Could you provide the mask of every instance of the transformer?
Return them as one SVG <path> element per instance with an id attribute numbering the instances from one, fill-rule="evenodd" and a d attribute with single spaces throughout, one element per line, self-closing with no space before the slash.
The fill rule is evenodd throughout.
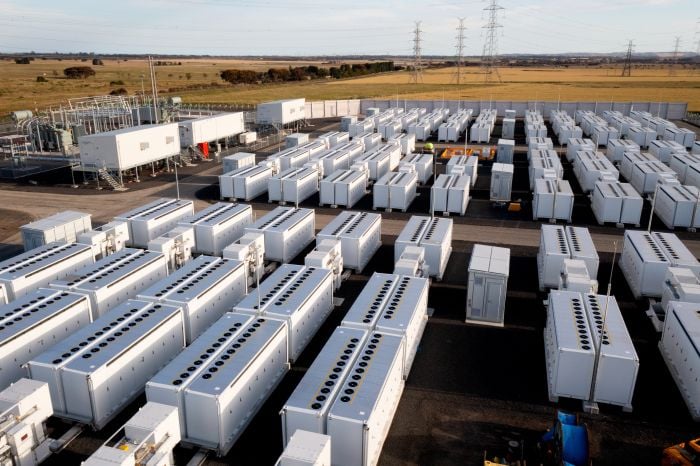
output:
<path id="1" fill-rule="evenodd" d="M 404 249 L 400 257 L 396 260 L 393 275 L 402 275 L 414 277 L 426 278 L 430 277 L 429 268 L 425 261 L 425 247 L 407 246 Z"/>
<path id="2" fill-rule="evenodd" d="M 491 173 L 490 196 L 490 202 L 510 202 L 514 169 L 514 164 L 493 163 Z"/>
<path id="3" fill-rule="evenodd" d="M 327 466 L 331 464 L 331 440 L 329 436 L 325 435 L 317 434 L 302 430 L 297 430 L 292 436 L 289 443 L 275 465 L 278 466 Z"/>
<path id="4" fill-rule="evenodd" d="M 678 301 L 688 303 L 700 303 L 700 280 L 690 269 L 679 267 L 668 267 L 663 284 L 661 303 L 662 308 L 665 312 L 670 301 Z"/>
<path id="5" fill-rule="evenodd" d="M 354 269 L 358 273 L 362 272 L 381 245 L 381 215 L 367 212 L 359 212 L 343 211 L 324 227 L 317 235 L 317 243 L 326 239 L 340 240 L 344 266 Z"/>
<path id="6" fill-rule="evenodd" d="M 559 277 L 559 283 L 558 290 L 563 291 L 571 291 L 588 294 L 591 293 L 597 293 L 598 289 L 598 281 L 590 278 L 588 270 L 584 261 L 579 259 L 564 259 Z"/>

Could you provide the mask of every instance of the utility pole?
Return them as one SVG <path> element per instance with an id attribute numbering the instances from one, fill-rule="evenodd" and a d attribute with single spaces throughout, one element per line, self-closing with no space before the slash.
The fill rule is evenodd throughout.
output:
<path id="1" fill-rule="evenodd" d="M 457 27 L 458 35 L 456 36 L 457 40 L 456 51 L 457 52 L 456 63 L 457 66 L 455 78 L 458 85 L 461 84 L 461 70 L 464 64 L 463 55 L 464 57 L 464 45 L 465 37 L 464 32 L 466 28 L 465 28 L 464 24 L 465 18 L 458 18 L 459 22 L 459 26 Z"/>
<path id="2" fill-rule="evenodd" d="M 675 37 L 675 42 L 672 62 L 670 67 L 669 70 L 669 76 L 671 76 L 675 75 L 675 70 L 674 66 L 678 64 L 679 59 L 680 45 L 681 39 L 680 35 Z"/>
<path id="3" fill-rule="evenodd" d="M 632 63 L 632 55 L 634 47 L 634 43 L 632 39 L 628 43 L 628 47 L 625 62 L 621 77 L 631 77 Z"/>
<path id="4" fill-rule="evenodd" d="M 415 28 L 413 32 L 414 35 L 413 40 L 413 50 L 414 54 L 413 63 L 413 69 L 411 75 L 411 83 L 417 84 L 423 81 L 422 72 L 422 60 L 421 56 L 422 50 L 421 46 L 422 40 L 421 33 L 422 35 L 421 25 L 422 21 L 415 21 Z"/>
<path id="5" fill-rule="evenodd" d="M 498 12 L 505 9 L 497 4 L 497 0 L 489 0 L 489 6 L 483 9 L 488 12 L 488 20 L 487 25 L 483 26 L 486 31 L 486 36 L 482 56 L 482 71 L 486 76 L 486 81 L 490 81 L 494 73 L 496 78 L 500 83 L 501 77 L 496 64 L 496 60 L 498 52 L 498 42 L 497 31 L 504 26 L 497 22 Z"/>

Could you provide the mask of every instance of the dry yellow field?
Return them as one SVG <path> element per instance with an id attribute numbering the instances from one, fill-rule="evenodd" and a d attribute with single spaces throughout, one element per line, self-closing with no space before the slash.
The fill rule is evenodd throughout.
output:
<path id="1" fill-rule="evenodd" d="M 226 85 L 219 77 L 220 70 L 242 68 L 263 71 L 269 68 L 308 65 L 332 66 L 332 63 L 247 60 L 181 59 L 182 65 L 157 67 L 158 84 L 161 95 L 181 95 L 185 102 L 210 103 L 242 103 L 249 104 L 282 98 L 303 97 L 309 100 L 362 98 L 500 100 L 599 101 L 659 101 L 688 102 L 691 110 L 700 111 L 700 71 L 678 69 L 672 77 L 666 69 L 634 69 L 632 78 L 621 78 L 619 68 L 500 68 L 502 82 L 487 82 L 476 68 L 464 68 L 461 86 L 454 83 L 454 69 L 425 70 L 422 84 L 409 84 L 409 72 L 400 72 L 336 81 L 314 81 L 273 85 L 245 86 Z M 68 66 L 90 65 L 91 62 L 47 60 L 37 59 L 29 65 L 18 65 L 10 61 L 0 61 L 0 115 L 19 109 L 37 109 L 60 104 L 71 98 L 105 94 L 114 88 L 125 87 L 131 94 L 141 92 L 141 76 L 149 76 L 145 60 L 104 60 L 105 66 L 92 66 L 98 74 L 85 80 L 63 79 L 62 70 Z M 36 76 L 46 76 L 47 83 L 36 83 Z M 147 92 L 150 86 L 147 77 L 143 82 Z M 113 81 L 123 81 L 124 85 L 109 85 Z M 204 88 L 191 89 L 196 85 Z"/>

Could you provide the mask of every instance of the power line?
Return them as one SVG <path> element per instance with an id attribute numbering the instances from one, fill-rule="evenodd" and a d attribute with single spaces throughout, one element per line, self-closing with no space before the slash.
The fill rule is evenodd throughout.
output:
<path id="1" fill-rule="evenodd" d="M 680 45 L 681 41 L 681 37 L 676 35 L 674 43 L 675 41 L 673 56 L 671 64 L 669 68 L 669 76 L 671 76 L 675 75 L 675 65 L 677 65 L 679 60 Z"/>
<path id="2" fill-rule="evenodd" d="M 497 0 L 489 0 L 489 6 L 483 9 L 488 12 L 488 20 L 487 25 L 483 26 L 486 30 L 486 38 L 483 50 L 481 68 L 486 77 L 486 81 L 490 80 L 494 74 L 500 83 L 501 77 L 497 67 L 498 41 L 497 33 L 498 29 L 504 27 L 497 22 L 497 16 L 500 11 L 505 9 L 497 4 Z"/>
<path id="3" fill-rule="evenodd" d="M 456 37 L 457 41 L 456 50 L 456 65 L 457 65 L 455 78 L 457 85 L 461 84 L 461 70 L 464 65 L 464 46 L 465 36 L 464 32 L 466 28 L 464 25 L 465 18 L 458 18 L 459 24 L 457 28 L 458 34 Z"/>
<path id="4" fill-rule="evenodd" d="M 414 36 L 413 41 L 413 51 L 414 55 L 413 62 L 413 69 L 411 74 L 411 78 L 410 82 L 417 84 L 423 81 L 422 72 L 421 44 L 422 40 L 421 34 L 423 32 L 420 27 L 422 22 L 417 20 L 415 23 L 415 28 L 413 32 Z"/>
<path id="5" fill-rule="evenodd" d="M 634 47 L 634 43 L 632 39 L 628 43 L 628 47 L 625 62 L 621 77 L 631 77 L 632 63 L 632 55 Z"/>

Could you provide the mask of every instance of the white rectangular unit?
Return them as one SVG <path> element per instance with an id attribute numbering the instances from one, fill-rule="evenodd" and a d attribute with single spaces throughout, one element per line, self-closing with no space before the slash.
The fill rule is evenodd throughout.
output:
<path id="1" fill-rule="evenodd" d="M 382 138 L 387 141 L 402 133 L 401 132 L 403 126 L 400 120 L 389 120 L 388 122 L 377 124 L 377 133 L 382 135 Z"/>
<path id="2" fill-rule="evenodd" d="M 650 194 L 654 192 L 659 181 L 662 176 L 669 176 L 673 178 L 677 177 L 676 173 L 667 166 L 659 161 L 650 161 L 652 162 L 639 163 L 633 166 L 630 182 L 637 192 L 641 194 Z"/>
<path id="3" fill-rule="evenodd" d="M 609 160 L 605 158 L 600 158 L 596 159 L 582 159 L 579 164 L 575 165 L 574 170 L 576 176 L 583 191 L 587 193 L 593 190 L 596 182 L 605 177 L 607 181 L 611 181 L 618 180 L 619 176 L 619 172 Z"/>
<path id="4" fill-rule="evenodd" d="M 621 406 L 626 411 L 632 411 L 632 402 L 639 366 L 639 359 L 623 318 L 621 311 L 614 296 L 610 296 L 591 294 L 583 294 L 583 298 L 594 348 L 599 348 L 598 360 L 592 401 Z"/>
<path id="5" fill-rule="evenodd" d="M 366 329 L 353 328 L 340 326 L 336 328 L 284 405 L 280 413 L 282 426 L 283 445 L 289 444 L 295 432 L 300 430 L 323 434 L 327 434 L 327 420 L 328 412 L 335 399 L 341 394 L 342 383 L 351 372 L 354 362 L 360 357 L 366 339 L 370 331 Z"/>
<path id="6" fill-rule="evenodd" d="M 391 140 L 398 141 L 401 148 L 401 154 L 405 156 L 411 154 L 415 151 L 415 143 L 416 141 L 415 134 L 402 133 L 393 137 Z"/>
<path id="7" fill-rule="evenodd" d="M 425 250 L 423 247 L 407 246 L 399 258 L 395 262 L 393 274 L 396 275 L 404 275 L 414 277 L 429 278 L 429 268 L 425 261 Z"/>
<path id="8" fill-rule="evenodd" d="M 348 132 L 351 124 L 352 124 L 356 123 L 358 119 L 357 116 L 345 116 L 340 118 L 340 130 L 344 132 Z"/>
<path id="9" fill-rule="evenodd" d="M 559 278 L 559 284 L 558 289 L 561 291 L 571 291 L 583 293 L 597 293 L 598 289 L 598 281 L 591 278 L 585 263 L 583 260 L 575 259 L 564 259 Z"/>
<path id="10" fill-rule="evenodd" d="M 245 227 L 253 222 L 253 211 L 251 205 L 223 202 L 218 202 L 198 212 L 194 216 L 183 219 L 177 225 L 194 227 L 195 239 L 195 252 L 202 254 L 215 255 L 220 256 L 224 248 L 238 239 L 244 234 Z"/>
<path id="11" fill-rule="evenodd" d="M 550 401 L 555 402 L 561 397 L 589 400 L 596 356 L 591 329 L 587 318 L 582 294 L 569 291 L 554 291 L 549 292 L 546 326 L 544 330 L 544 344 L 548 392 Z"/>
<path id="12" fill-rule="evenodd" d="M 654 156 L 646 152 L 624 152 L 619 166 L 620 168 L 620 173 L 627 181 L 631 180 L 633 169 L 636 164 L 643 163 L 652 162 L 657 160 Z"/>
<path id="13" fill-rule="evenodd" d="M 20 231 L 22 238 L 25 251 L 54 242 L 65 242 L 69 243 L 76 242 L 79 234 L 92 230 L 91 219 L 91 215 L 80 212 L 70 211 L 64 211 L 56 214 L 27 224 L 20 227 Z"/>
<path id="14" fill-rule="evenodd" d="M 632 141 L 624 139 L 611 139 L 607 146 L 606 152 L 606 156 L 611 162 L 615 162 L 617 163 L 622 161 L 623 154 L 626 152 L 641 152 L 640 146 L 636 143 Z"/>
<path id="15" fill-rule="evenodd" d="M 270 125 L 279 124 L 286 125 L 306 118 L 306 100 L 302 98 L 300 99 L 290 99 L 259 103 L 256 109 L 256 123 Z"/>
<path id="16" fill-rule="evenodd" d="M 289 369 L 287 354 L 287 331 L 285 322 L 269 318 L 263 318 L 235 313 L 227 313 L 151 379 L 146 386 L 147 400 L 178 407 L 180 418 L 180 430 L 183 442 L 215 451 L 221 457 L 228 452 Z"/>
<path id="17" fill-rule="evenodd" d="M 400 144 L 398 144 L 394 141 L 387 144 L 383 144 L 378 146 L 374 151 L 389 154 L 389 166 L 390 170 L 395 170 L 399 165 L 402 156 Z"/>
<path id="18" fill-rule="evenodd" d="M 311 156 L 309 149 L 302 147 L 295 147 L 273 155 L 280 160 L 280 170 L 287 170 L 291 168 L 297 168 L 302 166 L 308 162 Z"/>
<path id="19" fill-rule="evenodd" d="M 273 167 L 261 164 L 232 171 L 219 176 L 220 192 L 220 198 L 234 200 L 239 199 L 249 201 L 267 192 L 267 180 L 274 174 Z"/>
<path id="20" fill-rule="evenodd" d="M 309 142 L 309 133 L 294 133 L 286 136 L 285 141 L 285 147 L 288 148 L 296 147 Z"/>
<path id="21" fill-rule="evenodd" d="M 322 134 L 317 137 L 317 141 L 322 141 L 325 145 L 327 149 L 332 149 L 338 146 L 349 142 L 349 133 L 337 131 L 331 131 Z"/>
<path id="22" fill-rule="evenodd" d="M 582 227 L 567 226 L 564 227 L 567 243 L 568 243 L 572 259 L 579 259 L 585 262 L 590 276 L 595 279 L 597 278 L 599 265 L 599 256 L 588 228 Z"/>
<path id="23" fill-rule="evenodd" d="M 351 209 L 367 192 L 367 174 L 351 169 L 349 170 L 338 170 L 320 181 L 320 206 L 329 205 L 333 207 L 343 206 Z"/>
<path id="24" fill-rule="evenodd" d="M 470 198 L 470 188 L 471 184 L 469 176 L 465 175 L 450 175 L 440 174 L 431 189 L 431 211 L 443 212 L 445 214 L 453 213 L 459 215 L 464 215 L 466 211 Z"/>
<path id="25" fill-rule="evenodd" d="M 686 153 L 684 154 L 678 153 L 671 156 L 670 164 L 670 168 L 678 174 L 678 178 L 681 183 L 686 183 L 686 176 L 690 165 L 700 163 L 700 154 L 692 154 Z"/>
<path id="26" fill-rule="evenodd" d="M 406 246 L 419 246 L 425 249 L 426 262 L 429 267 L 431 275 L 441 281 L 452 251 L 453 220 L 444 218 L 433 218 L 421 216 L 412 216 L 397 238 L 394 244 L 394 260 L 398 260 Z"/>
<path id="27" fill-rule="evenodd" d="M 186 341 L 189 345 L 207 328 L 240 301 L 247 293 L 247 273 L 244 262 L 202 255 L 191 261 L 173 274 L 161 280 L 138 294 L 137 299 L 147 301 L 158 302 L 182 308 Z"/>
<path id="28" fill-rule="evenodd" d="M 381 178 L 387 173 L 391 171 L 391 154 L 384 151 L 372 150 L 365 153 L 357 159 L 358 161 L 367 163 L 369 174 L 369 179 L 375 181 Z"/>
<path id="29" fill-rule="evenodd" d="M 56 416 L 88 424 L 99 430 L 133 400 L 143 392 L 146 382 L 185 347 L 182 312 L 180 308 L 166 305 L 134 300 L 129 300 L 102 317 L 63 340 L 44 353 L 33 358 L 27 365 L 30 378 L 49 383 L 52 402 Z"/>
<path id="30" fill-rule="evenodd" d="M 243 262 L 246 272 L 248 289 L 261 280 L 264 274 L 265 265 L 264 262 L 264 235 L 260 233 L 245 233 L 240 239 L 226 247 L 221 254 L 224 259 L 232 259 Z"/>
<path id="31" fill-rule="evenodd" d="M 337 148 L 333 148 L 314 157 L 312 160 L 319 160 L 322 165 L 324 173 L 331 173 L 341 169 L 348 169 L 351 162 L 350 153 L 346 150 Z"/>
<path id="32" fill-rule="evenodd" d="M 129 226 L 129 239 L 128 246 L 144 248 L 148 246 L 148 242 L 164 234 L 176 226 L 179 221 L 194 214 L 194 208 L 192 200 L 182 200 L 163 198 L 157 200 L 122 214 L 115 217 L 114 220 L 126 222 Z"/>
<path id="33" fill-rule="evenodd" d="M 401 160 L 401 163 L 409 164 L 413 166 L 418 177 L 418 182 L 421 184 L 426 184 L 433 174 L 433 170 L 434 156 L 431 154 L 409 154 Z"/>
<path id="34" fill-rule="evenodd" d="M 671 155 L 675 153 L 687 153 L 686 148 L 682 145 L 674 141 L 655 140 L 650 142 L 649 148 L 649 152 L 653 155 L 660 161 L 667 164 L 670 162 Z"/>
<path id="35" fill-rule="evenodd" d="M 446 166 L 446 173 L 452 173 L 454 168 L 460 166 L 464 167 L 464 174 L 469 176 L 470 178 L 472 188 L 475 186 L 478 175 L 478 156 L 472 155 L 474 156 L 455 156 L 450 158 Z"/>
<path id="36" fill-rule="evenodd" d="M 360 142 L 363 146 L 366 153 L 380 146 L 382 142 L 381 137 L 378 133 L 364 133 L 353 137 L 353 141 Z"/>
<path id="37" fill-rule="evenodd" d="M 362 368 L 364 372 L 358 372 L 359 380 L 346 377 L 341 388 L 343 395 L 336 398 L 328 413 L 327 430 L 332 442 L 332 464 L 352 466 L 373 466 L 377 464 L 385 440 L 402 394 L 404 383 L 402 378 L 404 343 L 400 337 L 381 333 L 374 333 L 364 348 L 368 361 L 355 361 L 352 371 Z M 368 351 L 369 344 L 373 350 Z"/>
<path id="38" fill-rule="evenodd" d="M 574 200 L 574 195 L 568 180 L 563 180 L 536 179 L 535 182 L 535 188 L 533 194 L 533 220 L 540 219 L 549 219 L 564 220 L 571 223 Z"/>
<path id="39" fill-rule="evenodd" d="M 632 141 L 644 149 L 648 148 L 652 141 L 656 140 L 657 134 L 655 130 L 651 128 L 647 127 L 630 127 L 627 135 L 628 139 Z"/>
<path id="40" fill-rule="evenodd" d="M 504 138 L 513 139 L 515 136 L 515 130 L 516 120 L 513 118 L 504 118 L 502 122 L 502 135 Z"/>
<path id="41" fill-rule="evenodd" d="M 499 326 L 503 326 L 510 261 L 510 249 L 475 244 L 473 248 L 468 269 L 468 282 L 466 314 L 466 321 L 479 324 Z"/>
<path id="42" fill-rule="evenodd" d="M 609 222 L 626 224 L 639 225 L 643 206 L 643 199 L 630 184 L 626 183 L 602 181 L 598 181 L 595 185 L 592 195 L 592 209 L 597 222 L 601 224 Z"/>
<path id="43" fill-rule="evenodd" d="M 348 131 L 351 138 L 367 133 L 373 133 L 375 128 L 374 120 L 370 118 L 366 118 L 368 119 L 361 120 L 349 125 Z"/>
<path id="44" fill-rule="evenodd" d="M 236 112 L 234 113 L 222 113 L 205 116 L 193 119 L 179 121 L 178 124 L 181 147 L 188 147 L 204 143 L 214 142 L 232 137 L 240 134 L 245 131 L 244 112 Z"/>
<path id="45" fill-rule="evenodd" d="M 367 212 L 356 212 L 344 211 L 328 223 L 317 235 L 317 242 L 327 239 L 340 240 L 344 266 L 353 269 L 360 274 L 381 245 L 381 215 Z"/>
<path id="46" fill-rule="evenodd" d="M 246 233 L 262 233 L 265 238 L 265 256 L 267 260 L 287 263 L 296 257 L 303 249 L 314 241 L 315 227 L 315 213 L 313 209 L 286 207 L 278 207 L 245 228 Z"/>
<path id="47" fill-rule="evenodd" d="M 12 303 L 0 307 L 0 369 L 0 389 L 4 389 L 27 374 L 23 366 L 33 357 L 41 353 L 79 329 L 93 321 L 89 298 L 83 295 L 41 288 L 17 299 Z"/>
<path id="48" fill-rule="evenodd" d="M 227 173 L 235 170 L 252 166 L 256 165 L 256 157 L 254 153 L 239 152 L 234 154 L 223 157 L 222 161 L 223 169 L 223 173 Z"/>
<path id="49" fill-rule="evenodd" d="M 83 462 L 81 466 L 109 466 L 115 465 L 174 466 L 173 449 L 181 440 L 178 408 L 153 402 L 148 402 L 119 430 L 91 455 L 87 460 Z"/>
<path id="50" fill-rule="evenodd" d="M 325 239 L 323 240 L 317 240 L 317 246 L 304 258 L 304 266 L 309 267 L 328 269 L 332 272 L 334 289 L 338 290 L 342 284 L 344 267 L 341 244 L 340 240 L 334 239 Z"/>
<path id="51" fill-rule="evenodd" d="M 700 189 L 692 186 L 661 184 L 658 188 L 654 205 L 654 212 L 668 228 L 683 227 L 687 228 L 700 226 Z"/>
<path id="52" fill-rule="evenodd" d="M 21 254 L 7 260 L 0 262 L 0 282 L 4 287 L 7 302 L 10 302 L 39 288 L 48 286 L 51 282 L 63 279 L 94 262 L 93 252 L 91 246 L 74 243 L 69 244 L 63 243 L 51 243 Z"/>
<path id="53" fill-rule="evenodd" d="M 416 197 L 417 191 L 417 173 L 395 172 L 389 172 L 376 182 L 373 189 L 373 209 L 383 208 L 389 210 L 396 209 L 405 212 Z"/>
<path id="54" fill-rule="evenodd" d="M 542 225 L 541 229 L 540 242 L 537 257 L 538 281 L 541 292 L 547 288 L 556 288 L 559 286 L 560 274 L 564 264 L 564 261 L 571 258 L 571 251 L 565 230 L 563 226 L 549 225 Z"/>
<path id="55" fill-rule="evenodd" d="M 179 226 L 159 237 L 152 240 L 148 243 L 147 249 L 150 251 L 160 252 L 165 256 L 168 268 L 168 273 L 171 273 L 181 267 L 192 258 L 192 251 L 195 246 L 195 234 L 193 226 Z"/>
<path id="56" fill-rule="evenodd" d="M 666 310 L 670 301 L 677 301 L 689 303 L 700 303 L 700 280 L 691 269 L 676 267 L 668 267 L 663 286 L 661 302 L 662 310 Z"/>
<path id="57" fill-rule="evenodd" d="M 662 339 L 659 344 L 660 351 L 673 378 L 688 408 L 690 414 L 694 421 L 700 421 L 700 386 L 697 382 L 697 375 L 700 370 L 700 305 L 693 303 L 686 303 L 671 301 L 667 309 Z"/>
<path id="58" fill-rule="evenodd" d="M 596 147 L 592 140 L 588 139 L 576 138 L 571 138 L 568 142 L 567 148 L 566 157 L 569 162 L 574 162 L 575 158 L 577 152 L 582 151 L 595 151 Z"/>
<path id="59" fill-rule="evenodd" d="M 257 141 L 257 132 L 249 131 L 245 131 L 247 132 L 240 133 L 238 136 L 238 142 L 243 145 L 248 145 L 252 144 Z"/>
<path id="60" fill-rule="evenodd" d="M 499 139 L 497 149 L 497 162 L 502 163 L 513 163 L 514 152 L 515 146 L 515 141 L 512 139 Z"/>
<path id="61" fill-rule="evenodd" d="M 319 174 L 317 169 L 306 167 L 301 168 L 291 168 L 280 173 L 268 179 L 268 200 L 274 202 L 287 203 L 287 202 L 296 204 L 305 200 L 317 192 L 319 188 Z"/>
<path id="62" fill-rule="evenodd" d="M 508 202 L 511 200 L 512 180 L 513 182 L 514 164 L 493 163 L 491 173 L 490 197 L 490 201 L 495 202 Z"/>
<path id="63" fill-rule="evenodd" d="M 139 292 L 168 275 L 166 259 L 163 253 L 127 248 L 119 252 L 100 260 L 77 271 L 74 275 L 70 275 L 61 280 L 53 281 L 50 285 L 52 289 L 71 291 L 89 296 L 94 317 L 102 316 L 119 304 L 136 296 Z"/>
<path id="64" fill-rule="evenodd" d="M 129 230 L 127 222 L 113 221 L 89 231 L 78 235 L 77 242 L 81 244 L 91 245 L 95 261 L 121 250 L 125 248 L 129 238 Z"/>
<path id="65" fill-rule="evenodd" d="M 123 171 L 160 161 L 179 154 L 181 147 L 177 122 L 168 124 L 135 126 L 79 137 L 80 159 L 83 166 L 93 166 L 115 171 Z"/>
<path id="66" fill-rule="evenodd" d="M 551 151 L 535 151 L 531 157 L 528 169 L 530 189 L 534 189 L 536 180 L 541 179 L 550 179 L 554 178 L 559 179 L 563 179 L 564 171 L 558 156 L 555 151 Z"/>
<path id="67" fill-rule="evenodd" d="M 314 433 L 302 430 L 298 430 L 292 436 L 287 446 L 275 465 L 276 466 L 327 466 L 331 465 L 331 438 L 326 435 Z"/>
<path id="68" fill-rule="evenodd" d="M 250 294 L 233 308 L 234 312 L 268 317 L 287 322 L 287 331 L 288 355 L 290 362 L 294 362 L 299 356 L 333 309 L 333 275 L 331 270 L 290 264 L 284 264 L 259 285 L 259 290 Z"/>

